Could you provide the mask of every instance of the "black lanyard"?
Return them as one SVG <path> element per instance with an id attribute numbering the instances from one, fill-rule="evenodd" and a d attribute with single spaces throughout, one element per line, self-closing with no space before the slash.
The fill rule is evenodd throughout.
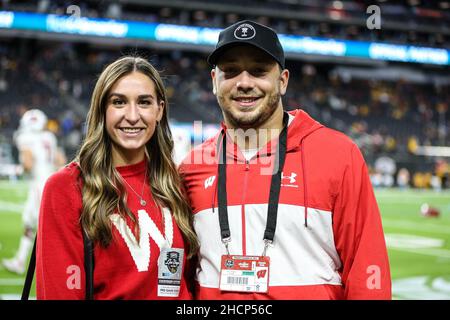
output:
<path id="1" fill-rule="evenodd" d="M 267 247 L 267 243 L 272 243 L 274 238 L 277 219 L 277 214 L 281 184 L 281 177 L 286 155 L 287 141 L 287 128 L 289 119 L 289 115 L 284 111 L 283 120 L 283 128 L 279 136 L 278 151 L 275 155 L 275 162 L 274 171 L 277 169 L 272 175 L 269 198 L 268 207 L 267 221 L 263 239 Z M 226 134 L 224 131 L 222 134 L 222 150 L 221 150 L 219 167 L 218 188 L 218 212 L 222 242 L 226 244 L 228 251 L 228 243 L 231 239 L 228 216 L 227 205 L 226 180 Z M 276 165 L 278 159 L 278 168 Z"/>

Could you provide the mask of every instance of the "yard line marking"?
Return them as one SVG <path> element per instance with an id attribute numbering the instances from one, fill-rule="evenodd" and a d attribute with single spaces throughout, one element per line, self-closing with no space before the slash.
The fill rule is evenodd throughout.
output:
<path id="1" fill-rule="evenodd" d="M 384 235 L 387 246 L 390 250 L 397 250 L 404 251 L 412 253 L 428 255 L 435 256 L 441 258 L 450 259 L 450 250 L 440 248 L 445 244 L 443 239 L 432 238 L 420 236 L 403 234 L 388 233 Z"/>
<path id="2" fill-rule="evenodd" d="M 450 229 L 448 226 L 444 226 L 433 224 L 424 224 L 408 221 L 401 220 L 403 221 L 388 219 L 382 219 L 383 226 L 390 227 L 394 227 L 402 229 L 412 230 L 417 231 L 417 230 L 436 233 L 447 234 L 445 235 L 450 234 Z"/>
<path id="3" fill-rule="evenodd" d="M 428 282 L 429 276 L 419 276 L 417 277 L 405 278 L 392 281 L 393 296 L 397 298 L 409 300 L 446 300 L 450 299 L 450 283 L 443 278 L 435 278 L 429 285 Z"/>
<path id="4" fill-rule="evenodd" d="M 23 204 L 19 204 L 11 202 L 1 201 L 0 199 L 0 214 L 3 214 L 7 212 L 22 213 L 24 206 Z"/>
<path id="5" fill-rule="evenodd" d="M 434 256 L 436 257 L 450 259 L 450 250 L 442 249 L 435 249 L 431 248 L 423 249 L 412 249 L 406 248 L 388 247 L 389 250 L 405 251 L 411 253 L 426 255 Z"/>
<path id="6" fill-rule="evenodd" d="M 409 249 L 420 249 L 437 248 L 441 248 L 444 244 L 444 240 L 439 238 L 434 238 L 412 235 L 407 234 L 389 233 L 385 233 L 385 239 L 387 246 L 392 248 Z"/>
<path id="7" fill-rule="evenodd" d="M 448 282 L 444 279 L 442 278 L 438 278 L 433 281 L 433 287 L 441 291 L 445 291 L 450 293 L 450 282 Z"/>

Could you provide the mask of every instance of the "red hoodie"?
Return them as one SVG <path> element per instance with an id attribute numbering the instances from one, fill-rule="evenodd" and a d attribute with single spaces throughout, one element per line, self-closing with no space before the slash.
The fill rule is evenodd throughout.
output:
<path id="1" fill-rule="evenodd" d="M 391 299 L 391 283 L 388 259 L 379 210 L 374 195 L 364 160 L 357 146 L 343 134 L 325 127 L 311 118 L 303 111 L 297 110 L 290 113 L 294 118 L 288 127 L 287 150 L 280 191 L 276 232 L 273 244 L 266 250 L 271 262 L 268 293 L 241 293 L 220 291 L 219 284 L 221 255 L 226 254 L 226 249 L 221 240 L 218 216 L 217 189 L 218 166 L 217 162 L 218 136 L 208 140 L 190 153 L 180 166 L 194 215 L 194 225 L 200 241 L 199 265 L 196 274 L 198 299 Z M 248 163 L 231 139 L 227 139 L 227 201 L 231 238 L 229 249 L 231 255 L 261 255 L 264 248 L 263 238 L 266 222 L 271 175 L 267 174 L 268 161 L 274 157 L 274 142 L 263 148 Z"/>
<path id="2" fill-rule="evenodd" d="M 36 266 L 36 275 L 37 299 L 84 299 L 85 293 L 84 252 L 80 221 L 82 202 L 79 184 L 79 168 L 75 163 L 71 163 L 49 178 L 44 189 L 39 220 Z M 135 230 L 134 225 L 130 218 L 122 221 L 117 214 L 112 225 L 113 240 L 107 249 L 95 244 L 94 255 L 94 299 L 170 299 L 157 296 L 158 279 L 158 269 L 157 265 L 160 249 L 153 237 L 147 235 L 143 224 L 148 221 L 145 215 L 151 218 L 161 233 L 167 237 L 162 225 L 161 210 L 156 208 L 147 183 L 142 197 L 148 202 L 145 207 L 140 206 L 139 200 L 132 190 L 125 184 L 128 196 L 127 203 L 131 211 L 137 216 L 138 210 L 145 209 L 136 218 L 141 225 L 141 232 L 139 237 L 131 230 Z M 145 176 L 146 160 L 137 164 L 116 168 L 120 174 L 136 191 L 141 192 Z M 172 248 L 186 248 L 181 234 L 172 216 L 173 234 Z M 183 275 L 178 299 L 191 299 L 191 294 L 187 289 L 186 280 Z M 183 265 L 186 271 L 186 250 Z M 135 239 L 146 239 L 140 242 L 136 243 Z M 120 233 L 118 227 L 123 226 Z"/>

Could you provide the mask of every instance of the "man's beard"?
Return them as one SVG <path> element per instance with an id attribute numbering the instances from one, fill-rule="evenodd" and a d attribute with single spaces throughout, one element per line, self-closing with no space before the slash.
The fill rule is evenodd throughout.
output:
<path id="1" fill-rule="evenodd" d="M 243 112 L 239 114 L 236 114 L 228 109 L 223 107 L 224 101 L 223 97 L 218 97 L 218 102 L 222 109 L 224 116 L 228 121 L 232 127 L 237 128 L 242 128 L 246 129 L 251 128 L 259 128 L 273 115 L 277 108 L 281 97 L 279 90 L 268 97 L 267 103 L 257 109 L 258 111 L 257 113 L 251 112 Z"/>

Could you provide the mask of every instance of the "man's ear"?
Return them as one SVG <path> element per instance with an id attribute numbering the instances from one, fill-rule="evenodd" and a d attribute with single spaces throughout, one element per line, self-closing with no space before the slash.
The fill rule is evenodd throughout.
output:
<path id="1" fill-rule="evenodd" d="M 211 71 L 212 87 L 213 87 L 212 90 L 213 94 L 216 95 L 217 91 L 215 83 L 216 75 L 216 68 L 213 68 Z"/>
<path id="2" fill-rule="evenodd" d="M 281 71 L 280 78 L 280 94 L 283 95 L 286 93 L 287 88 L 290 74 L 288 69 L 285 69 Z"/>

